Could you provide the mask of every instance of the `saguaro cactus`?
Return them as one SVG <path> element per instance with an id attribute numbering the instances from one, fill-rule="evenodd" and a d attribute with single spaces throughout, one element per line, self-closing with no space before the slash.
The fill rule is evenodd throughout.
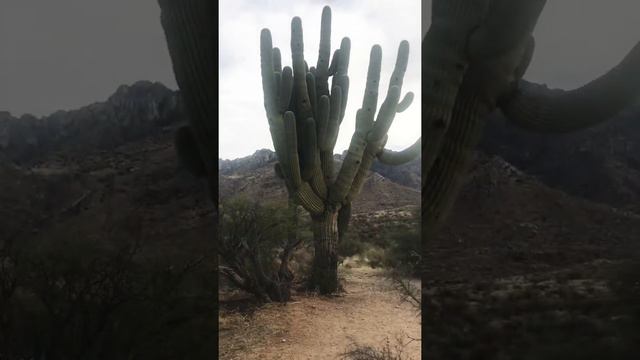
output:
<path id="1" fill-rule="evenodd" d="M 208 0 L 158 0 L 161 10 L 161 23 L 164 29 L 174 72 L 189 119 L 189 126 L 178 129 L 175 139 L 177 152 L 181 161 L 194 175 L 205 178 L 208 185 L 210 198 L 217 207 L 218 200 L 217 185 L 217 163 L 218 159 L 216 73 L 214 66 L 215 46 L 215 2 Z"/>
<path id="2" fill-rule="evenodd" d="M 376 45 L 371 49 L 364 100 L 356 116 L 356 128 L 346 155 L 339 171 L 335 172 L 333 155 L 340 125 L 344 117 L 349 87 L 348 69 L 350 52 L 350 38 L 344 38 L 330 61 L 331 10 L 326 6 L 322 13 L 319 55 L 316 67 L 308 67 L 303 56 L 303 37 L 301 19 L 294 16 L 291 25 L 291 43 L 293 68 L 287 67 L 282 68 L 280 50 L 273 47 L 269 29 L 263 29 L 261 35 L 261 65 L 265 107 L 271 134 L 278 161 L 276 172 L 285 182 L 288 190 L 299 204 L 310 213 L 312 220 L 315 253 L 312 277 L 312 285 L 318 288 L 321 293 L 331 293 L 338 289 L 336 244 L 348 227 L 352 201 L 359 193 L 372 163 L 376 157 L 391 161 L 397 164 L 409 161 L 419 155 L 419 143 L 406 151 L 397 153 L 384 150 L 387 134 L 397 112 L 401 112 L 409 106 L 414 96 L 408 92 L 401 102 L 400 95 L 408 60 L 409 44 L 405 41 L 401 42 L 386 97 L 376 117 L 382 53 L 380 46 Z M 328 77 L 332 77 L 331 89 L 328 83 Z"/>
<path id="3" fill-rule="evenodd" d="M 463 41 L 460 66 L 462 77 L 448 78 L 448 92 L 438 85 L 443 74 L 429 60 L 429 56 L 423 56 L 423 83 L 434 88 L 434 94 L 426 93 L 423 99 L 423 128 L 426 135 L 423 151 L 423 182 L 422 186 L 423 236 L 428 241 L 444 218 L 457 193 L 470 159 L 470 155 L 480 139 L 486 115 L 500 108 L 511 123 L 534 131 L 561 132 L 576 130 L 604 121 L 629 104 L 640 94 L 640 45 L 636 45 L 622 62 L 607 74 L 574 91 L 552 91 L 521 80 L 528 66 L 534 51 L 533 30 L 546 0 L 433 0 L 432 25 L 430 33 L 448 21 L 451 26 L 445 27 L 444 38 L 449 39 L 458 34 Z M 452 8 L 461 9 L 466 2 L 468 7 L 474 4 L 485 11 L 477 12 L 476 27 L 467 26 L 468 17 L 458 13 L 451 17 L 441 9 Z M 428 34 L 423 43 L 423 54 L 439 53 L 442 49 L 434 45 Z M 448 115 L 434 118 L 428 109 L 438 102 Z M 431 126 L 440 118 L 445 119 L 440 127 Z M 443 46 L 449 49 L 457 47 L 448 40 Z M 455 102 L 445 101 L 451 93 L 455 93 Z M 451 59 L 445 69 L 452 69 L 455 62 Z"/>

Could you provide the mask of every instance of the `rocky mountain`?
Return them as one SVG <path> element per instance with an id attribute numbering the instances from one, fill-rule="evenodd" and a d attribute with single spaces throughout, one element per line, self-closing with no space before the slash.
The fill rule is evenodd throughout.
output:
<path id="1" fill-rule="evenodd" d="M 283 181 L 276 176 L 274 169 L 276 161 L 275 153 L 266 149 L 256 151 L 252 156 L 250 156 L 234 160 L 220 160 L 219 184 L 221 201 L 231 196 L 240 194 L 253 199 L 260 199 L 266 202 L 285 202 L 287 198 L 287 192 Z M 383 209 L 404 207 L 409 205 L 418 206 L 420 201 L 419 191 L 397 183 L 377 172 L 371 172 L 366 180 L 360 195 L 353 204 L 352 212 L 357 213 L 365 213 Z M 336 155 L 336 166 L 340 166 L 340 157 Z"/>
<path id="2" fill-rule="evenodd" d="M 31 165 L 53 153 L 79 154 L 85 151 L 110 150 L 125 143 L 138 140 L 160 132 L 166 127 L 185 119 L 178 94 L 159 83 L 141 81 L 131 85 L 122 85 L 105 101 L 92 104 L 76 110 L 66 111 L 58 111 L 48 116 L 40 118 L 25 114 L 17 119 L 7 112 L 0 112 L 0 152 L 8 159 L 18 164 Z"/>
<path id="3" fill-rule="evenodd" d="M 547 185 L 577 196 L 618 207 L 640 212 L 640 143 L 640 101 L 605 123 L 581 131 L 558 135 L 533 133 L 516 128 L 507 123 L 501 115 L 497 114 L 489 120 L 480 148 L 488 154 L 499 156 L 530 175 L 534 176 Z"/>
<path id="4" fill-rule="evenodd" d="M 219 159 L 219 175 L 227 175 L 239 172 L 249 171 L 277 161 L 275 153 L 268 149 L 259 149 L 254 154 L 245 157 L 232 160 L 227 160 Z"/>
<path id="5" fill-rule="evenodd" d="M 408 163 L 398 166 L 392 166 L 383 164 L 377 161 L 374 162 L 371 170 L 397 183 L 419 191 L 421 190 L 421 159 L 419 158 Z"/>

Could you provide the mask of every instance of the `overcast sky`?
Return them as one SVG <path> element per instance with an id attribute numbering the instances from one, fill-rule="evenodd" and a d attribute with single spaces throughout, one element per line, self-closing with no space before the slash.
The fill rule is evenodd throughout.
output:
<path id="1" fill-rule="evenodd" d="M 0 0 L 0 110 L 9 111 L 17 117 L 27 112 L 41 117 L 60 109 L 66 110 L 81 107 L 97 101 L 103 101 L 115 91 L 119 85 L 132 83 L 139 80 L 159 81 L 173 89 L 177 88 L 173 74 L 164 35 L 159 20 L 160 12 L 156 0 Z"/>
<path id="2" fill-rule="evenodd" d="M 28 112 L 42 117 L 59 109 L 71 109 L 106 99 L 120 85 L 142 80 L 160 81 L 172 89 L 176 87 L 159 18 L 157 0 L 0 0 L 0 108 L 18 116 Z M 259 30 L 265 26 L 272 30 L 275 45 L 282 49 L 285 64 L 290 64 L 289 41 L 291 16 L 301 16 L 304 28 L 306 56 L 310 63 L 316 62 L 320 16 L 323 5 L 328 4 L 333 8 L 332 49 L 344 35 L 352 38 L 349 107 L 336 151 L 344 149 L 353 130 L 353 113 L 361 101 L 368 55 L 371 46 L 376 43 L 383 47 L 383 80 L 387 82 L 400 39 L 410 40 L 412 54 L 404 90 L 419 93 L 420 13 L 428 15 L 431 1 L 424 1 L 421 12 L 419 1 L 363 0 L 323 1 L 317 0 L 280 1 L 270 0 L 222 0 L 221 4 L 220 43 L 220 102 L 221 156 L 227 158 L 247 155 L 262 147 L 272 148 L 263 107 L 259 68 Z M 546 83 L 552 87 L 573 88 L 589 81 L 616 65 L 640 38 L 640 0 L 559 0 L 548 1 L 535 32 L 537 46 L 533 61 L 525 77 L 529 80 Z M 412 143 L 419 133 L 419 107 L 417 101 L 409 111 L 398 115 L 391 130 L 389 144 L 396 148 Z"/>

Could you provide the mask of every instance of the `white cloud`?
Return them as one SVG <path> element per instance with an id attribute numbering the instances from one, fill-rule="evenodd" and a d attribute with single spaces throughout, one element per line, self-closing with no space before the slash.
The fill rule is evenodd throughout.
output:
<path id="1" fill-rule="evenodd" d="M 290 40 L 290 22 L 295 15 L 301 17 L 304 31 L 305 58 L 310 65 L 317 61 L 321 13 L 324 5 L 330 5 L 332 9 L 332 51 L 339 46 L 342 37 L 349 36 L 352 44 L 349 71 L 350 81 L 349 102 L 335 151 L 340 152 L 347 148 L 355 125 L 355 112 L 362 102 L 370 49 L 376 43 L 383 48 L 383 61 L 379 104 L 384 98 L 400 41 L 408 40 L 411 47 L 409 63 L 402 92 L 413 91 L 416 96 L 413 105 L 406 111 L 397 115 L 389 134 L 388 147 L 395 150 L 411 145 L 420 135 L 420 67 L 421 15 L 420 1 L 412 0 L 392 1 L 378 0 L 326 1 L 310 0 L 293 2 L 275 1 L 225 0 L 220 3 L 220 65 L 219 90 L 220 138 L 219 149 L 221 158 L 234 158 L 248 155 L 261 148 L 273 149 L 264 109 L 259 62 L 259 40 L 261 28 L 271 29 L 274 46 L 280 47 L 284 65 L 291 65 Z"/>

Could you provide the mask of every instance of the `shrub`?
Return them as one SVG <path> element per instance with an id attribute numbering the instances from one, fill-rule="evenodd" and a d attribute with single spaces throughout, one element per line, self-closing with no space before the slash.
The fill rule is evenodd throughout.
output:
<path id="1" fill-rule="evenodd" d="M 291 203 L 289 209 L 275 205 L 263 205 L 240 196 L 226 201 L 220 206 L 220 217 L 221 235 L 218 247 L 221 262 L 220 271 L 234 286 L 252 294 L 261 301 L 288 301 L 290 297 L 290 290 L 294 276 L 289 265 L 293 253 L 301 242 L 296 230 L 297 214 L 297 207 Z"/>
<path id="2" fill-rule="evenodd" d="M 362 242 L 359 238 L 347 235 L 339 241 L 337 249 L 339 256 L 344 257 L 349 257 L 357 255 L 360 255 L 364 253 L 366 248 L 366 244 Z"/>
<path id="3" fill-rule="evenodd" d="M 213 350 L 207 345 L 215 340 L 214 295 L 211 281 L 216 260 L 212 252 L 189 252 L 179 253 L 173 249 L 163 249 L 162 255 L 156 255 L 158 249 L 155 243 L 145 241 L 141 218 L 127 211 L 114 216 L 106 215 L 101 233 L 85 234 L 86 230 L 62 224 L 39 237 L 22 239 L 18 242 L 4 242 L 0 257 L 0 277 L 2 281 L 0 328 L 0 358 L 101 359 L 124 358 L 204 358 Z"/>

